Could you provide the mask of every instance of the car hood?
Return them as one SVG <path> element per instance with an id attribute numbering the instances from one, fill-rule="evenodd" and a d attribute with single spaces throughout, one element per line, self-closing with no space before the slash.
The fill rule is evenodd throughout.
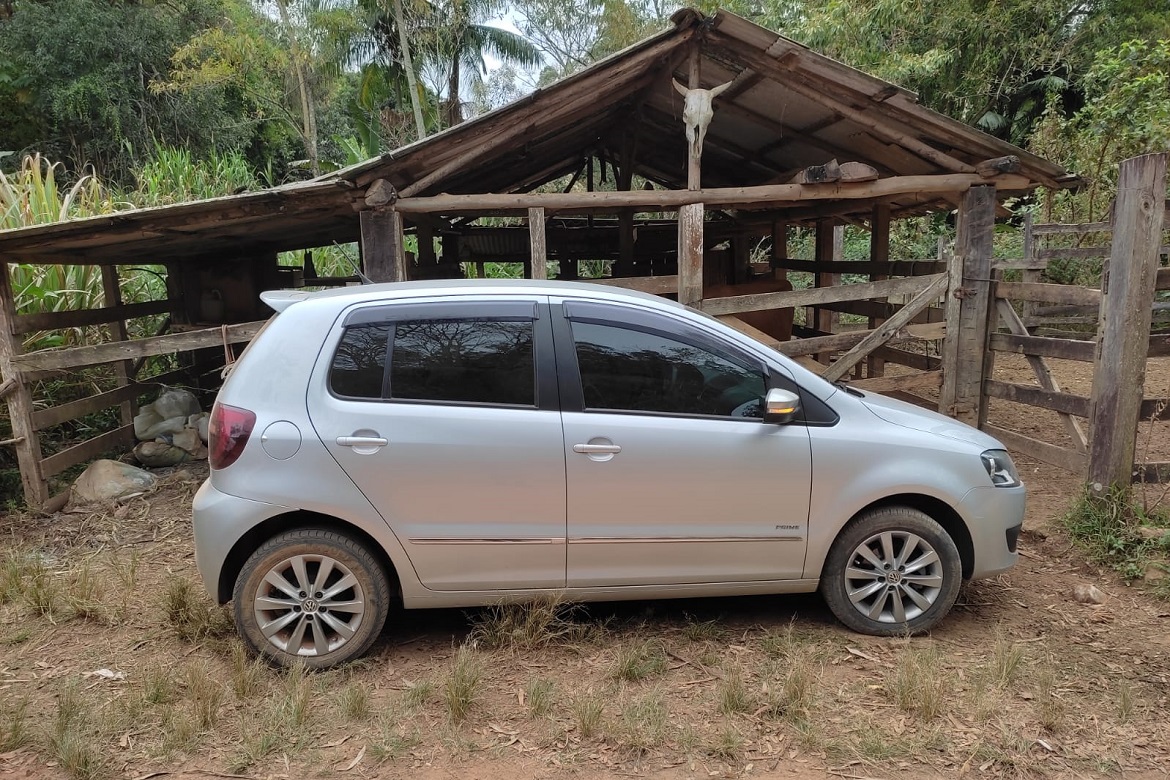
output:
<path id="1" fill-rule="evenodd" d="M 940 414 L 908 403 L 866 391 L 864 398 L 858 399 L 873 413 L 881 419 L 893 424 L 971 444 L 983 450 L 990 449 L 1002 449 L 1003 445 L 992 437 L 972 427 Z"/>

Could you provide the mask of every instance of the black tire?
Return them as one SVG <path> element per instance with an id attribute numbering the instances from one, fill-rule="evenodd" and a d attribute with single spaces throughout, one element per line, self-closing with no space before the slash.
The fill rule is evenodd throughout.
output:
<path id="1" fill-rule="evenodd" d="M 252 651 L 284 667 L 300 661 L 310 668 L 323 669 L 348 662 L 364 654 L 379 635 L 385 623 L 391 594 L 387 576 L 381 565 L 363 545 L 339 533 L 321 529 L 301 529 L 281 534 L 264 543 L 247 561 L 235 582 L 233 611 L 238 632 Z"/>
<path id="2" fill-rule="evenodd" d="M 846 626 L 860 633 L 879 636 L 898 636 L 928 632 L 945 617 L 956 601 L 962 580 L 962 562 L 954 541 L 941 525 L 923 512 L 905 506 L 891 506 L 865 512 L 851 521 L 835 541 L 826 560 L 821 579 L 821 594 L 834 614 Z"/>

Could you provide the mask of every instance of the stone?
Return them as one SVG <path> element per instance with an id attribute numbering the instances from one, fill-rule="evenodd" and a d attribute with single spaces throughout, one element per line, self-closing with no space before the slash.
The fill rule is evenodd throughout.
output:
<path id="1" fill-rule="evenodd" d="M 185 422 L 192 415 L 199 414 L 202 410 L 194 394 L 187 390 L 179 388 L 164 388 L 155 401 L 151 404 L 162 419 L 166 420 L 177 417 L 182 417 Z"/>
<path id="2" fill-rule="evenodd" d="M 1150 582 L 1163 580 L 1170 576 L 1170 564 L 1166 563 L 1159 563 L 1155 562 L 1147 565 L 1143 573 L 1143 580 Z"/>
<path id="3" fill-rule="evenodd" d="M 1073 599 L 1079 603 L 1088 604 L 1102 604 L 1105 600 L 1105 594 L 1093 584 L 1079 584 L 1073 588 Z"/>
<path id="4" fill-rule="evenodd" d="M 104 459 L 93 462 L 77 479 L 70 488 L 69 506 L 79 506 L 106 503 L 138 495 L 149 490 L 154 486 L 156 478 L 148 472 L 129 464 Z"/>
<path id="5" fill-rule="evenodd" d="M 192 459 L 191 453 L 165 441 L 153 441 L 151 442 L 143 442 L 136 446 L 133 451 L 134 457 L 145 466 L 153 468 L 159 468 L 173 466 L 186 462 Z"/>

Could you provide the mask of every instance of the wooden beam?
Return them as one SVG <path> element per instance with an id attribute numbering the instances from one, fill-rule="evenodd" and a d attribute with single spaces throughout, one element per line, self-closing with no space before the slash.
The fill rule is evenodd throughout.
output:
<path id="1" fill-rule="evenodd" d="M 579 280 L 584 283 L 597 284 L 645 292 L 658 295 L 677 293 L 679 284 L 678 275 L 665 275 L 667 276 L 645 277 L 601 278 L 597 279 Z"/>
<path id="2" fill-rule="evenodd" d="M 895 376 L 884 376 L 849 382 L 849 387 L 872 392 L 882 393 L 929 387 L 940 387 L 942 380 L 942 371 L 938 370 L 918 372 Z"/>
<path id="3" fill-rule="evenodd" d="M 42 431 L 60 424 L 124 402 L 137 399 L 141 395 L 153 392 L 161 385 L 173 384 L 183 378 L 187 373 L 187 369 L 180 368 L 141 382 L 133 382 L 115 389 L 47 408 L 36 410 L 33 415 L 33 424 L 37 431 Z"/>
<path id="4" fill-rule="evenodd" d="M 545 226 L 545 212 L 543 208 L 537 207 L 528 209 L 528 225 L 530 237 L 530 260 L 531 278 L 540 280 L 547 279 L 547 255 Z"/>
<path id="5" fill-rule="evenodd" d="M 128 446 L 135 441 L 133 425 L 129 424 L 56 453 L 42 460 L 40 466 L 46 479 L 58 474 L 71 467 L 92 459 L 108 451 Z"/>
<path id="6" fill-rule="evenodd" d="M 878 204 L 873 207 L 871 219 L 870 232 L 870 266 L 889 265 L 890 229 L 890 208 L 888 204 Z M 866 374 L 869 378 L 884 375 L 884 362 L 878 356 L 870 356 L 867 361 Z M 870 281 L 879 281 L 898 271 L 870 271 Z M 882 322 L 881 318 L 870 317 L 867 322 L 870 329 L 878 327 Z M 947 271 L 945 263 L 934 263 L 930 266 L 940 272 Z M 912 275 L 915 269 L 911 267 L 906 275 Z"/>
<path id="7" fill-rule="evenodd" d="M 1023 336 L 994 333 L 989 335 L 988 344 L 989 348 L 998 351 L 1093 363 L 1097 344 L 1091 341 L 1087 341 L 1036 336 Z"/>
<path id="8" fill-rule="evenodd" d="M 37 370 L 70 369 L 128 359 L 186 351 L 207 347 L 222 346 L 225 341 L 232 344 L 249 341 L 264 326 L 265 322 L 250 322 L 197 330 L 111 343 L 41 351 L 18 356 L 12 360 L 12 365 L 20 370 Z"/>
<path id="9" fill-rule="evenodd" d="M 1166 198 L 1167 153 L 1135 157 L 1121 162 L 1113 219 L 1114 229 L 1109 262 L 1108 288 L 1103 309 L 1092 388 L 1089 480 L 1091 491 L 1100 495 L 1116 486 L 1131 485 L 1138 417 L 1143 397 L 1155 278 L 1158 266 Z"/>
<path id="10" fill-rule="evenodd" d="M 0 383 L 0 400 L 6 397 L 17 388 L 17 382 L 13 379 L 7 379 Z"/>
<path id="11" fill-rule="evenodd" d="M 701 156 L 703 151 L 697 133 L 695 142 L 688 145 L 687 189 L 693 191 L 701 190 Z M 688 89 L 698 89 L 701 84 L 700 75 L 701 60 L 699 44 L 697 40 L 691 44 L 688 65 Z M 679 252 L 681 277 L 682 252 Z M 701 237 L 700 239 L 700 259 L 701 257 Z M 680 301 L 682 301 L 681 292 L 680 287 Z M 691 303 L 688 299 L 687 304 Z"/>
<path id="12" fill-rule="evenodd" d="M 944 380 L 940 396 L 940 411 L 976 427 L 980 423 L 983 397 L 982 390 L 992 298 L 990 281 L 995 219 L 996 191 L 993 186 L 973 187 L 964 194 L 959 216 L 959 223 L 948 304 L 947 337 L 943 346 Z"/>
<path id="13" fill-rule="evenodd" d="M 1089 233 L 1112 232 L 1112 224 L 1108 222 L 1096 222 L 1092 223 L 1070 224 L 1049 223 L 1033 225 L 1033 235 L 1060 234 L 1072 234 L 1081 235 Z"/>
<path id="14" fill-rule="evenodd" d="M 45 330 L 84 327 L 108 323 L 115 323 L 134 318 L 154 315 L 169 312 L 173 304 L 168 300 L 162 300 L 128 304 L 117 304 L 91 309 L 64 311 L 55 311 L 17 315 L 14 326 L 15 333 L 21 335 Z M 103 264 L 102 268 L 110 267 Z"/>
<path id="15" fill-rule="evenodd" d="M 374 282 L 394 282 L 408 280 L 405 258 L 401 214 L 394 210 L 375 211 L 368 210 L 360 212 L 360 244 L 362 264 L 365 275 Z"/>
<path id="16" fill-rule="evenodd" d="M 1084 454 L 1054 445 L 986 423 L 982 428 L 985 432 L 1002 442 L 1008 449 L 1019 454 L 1053 465 L 1075 474 L 1083 474 L 1088 461 Z"/>
<path id="17" fill-rule="evenodd" d="M 116 266 L 104 265 L 101 269 L 105 302 L 107 306 L 116 307 L 122 306 L 122 300 L 118 272 Z M 115 378 L 120 387 L 125 387 L 130 383 L 134 373 L 133 361 L 128 360 L 114 363 Z M 136 398 L 128 397 L 121 402 L 119 412 L 122 425 L 132 424 L 137 411 Z M 125 320 L 119 319 L 110 324 L 110 333 L 115 341 L 127 341 L 128 335 Z M 169 310 L 170 301 L 163 301 L 166 307 L 163 311 Z"/>
<path id="18" fill-rule="evenodd" d="M 678 301 L 685 305 L 703 308 L 704 209 L 704 203 L 695 203 L 681 206 L 678 212 Z"/>
<path id="19" fill-rule="evenodd" d="M 994 158 L 977 163 L 975 167 L 976 172 L 987 178 L 992 178 L 999 175 L 1007 173 L 1018 173 L 1021 168 L 1021 162 L 1018 156 L 1012 155 L 1005 156 Z"/>
<path id="20" fill-rule="evenodd" d="M 843 260 L 844 246 L 844 226 L 829 220 L 820 220 L 816 223 L 815 238 L 815 258 L 818 263 L 837 262 Z M 839 323 L 839 315 L 833 310 L 813 307 L 806 309 L 805 322 L 823 333 L 835 333 Z M 841 280 L 840 275 L 835 273 L 820 273 L 814 274 L 814 287 L 819 288 L 839 286 Z M 830 351 L 816 354 L 816 360 L 820 363 L 829 366 L 832 355 Z"/>
<path id="21" fill-rule="evenodd" d="M 882 260 L 870 261 L 856 261 L 850 260 L 823 262 L 788 259 L 774 261 L 776 265 L 786 270 L 814 273 L 867 274 L 885 276 L 922 276 L 948 272 L 947 263 L 933 260 L 886 261 Z M 873 242 L 871 238 L 871 257 L 874 253 Z M 875 253 L 880 257 L 882 252 Z"/>
<path id="22" fill-rule="evenodd" d="M 935 278 L 934 282 L 903 307 L 892 317 L 888 319 L 829 367 L 821 376 L 828 381 L 835 381 L 843 376 L 860 360 L 890 339 L 899 329 L 908 324 L 913 316 L 935 302 L 946 291 L 948 284 L 947 276 L 940 274 Z"/>
<path id="23" fill-rule="evenodd" d="M 1026 358 L 1040 386 L 1044 391 L 1052 393 L 1061 393 L 1060 386 L 1042 357 L 1028 354 Z M 1008 301 L 1000 299 L 995 302 L 1000 318 L 1015 336 L 1029 337 L 1027 329 L 1019 316 Z M 1074 419 L 1068 414 L 1062 414 L 1062 421 L 1070 437 L 1079 452 L 1087 452 L 1087 438 L 1081 422 Z"/>
<path id="24" fill-rule="evenodd" d="M 984 383 L 984 392 L 991 397 L 1055 411 L 1065 416 L 1074 415 L 1088 418 L 1090 398 L 1028 386 L 988 379 Z"/>
<path id="25" fill-rule="evenodd" d="M 1066 285 L 1034 282 L 1011 282 L 997 281 L 994 285 L 994 295 L 999 298 L 1040 302 L 1054 304 L 1081 305 L 1099 305 L 1102 299 L 1101 290 L 1070 285 Z"/>
<path id="26" fill-rule="evenodd" d="M 522 213 L 533 207 L 543 207 L 550 212 L 599 211 L 633 208 L 642 211 L 669 211 L 686 204 L 702 202 L 708 206 L 734 207 L 747 210 L 773 208 L 778 204 L 827 200 L 857 200 L 911 194 L 959 193 L 986 182 L 976 174 L 944 174 L 936 175 L 890 177 L 870 182 L 821 184 L 817 185 L 782 184 L 691 190 L 636 190 L 628 192 L 596 192 L 441 195 L 400 199 L 394 207 L 401 213 L 455 214 L 459 213 L 494 214 Z M 1004 189 L 1021 189 L 1029 182 L 1023 177 L 1008 174 L 997 181 Z"/>
<path id="27" fill-rule="evenodd" d="M 769 309 L 816 305 L 835 302 L 867 299 L 921 292 L 935 282 L 940 275 L 936 275 L 863 283 L 771 293 L 761 293 L 704 300 L 701 308 L 704 312 L 714 316 Z"/>

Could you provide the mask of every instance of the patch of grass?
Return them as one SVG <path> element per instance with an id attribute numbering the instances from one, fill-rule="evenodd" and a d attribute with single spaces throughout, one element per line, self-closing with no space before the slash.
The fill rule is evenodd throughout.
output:
<path id="1" fill-rule="evenodd" d="M 625 645 L 618 648 L 614 665 L 610 675 L 615 679 L 631 682 L 639 681 L 661 674 L 667 670 L 667 658 L 665 650 L 661 642 L 654 640 L 648 640 L 638 643 Z"/>
<path id="2" fill-rule="evenodd" d="M 102 593 L 97 579 L 87 563 L 71 576 L 63 595 L 64 602 L 75 618 L 97 622 L 109 622 L 109 617 L 102 601 Z"/>
<path id="3" fill-rule="evenodd" d="M 572 611 L 555 596 L 526 602 L 501 604 L 485 610 L 475 618 L 471 636 L 472 643 L 486 649 L 510 648 L 524 651 L 559 643 L 576 642 L 585 639 L 592 630 L 589 625 L 572 620 Z"/>
<path id="4" fill-rule="evenodd" d="M 479 688 L 483 674 L 483 663 L 475 651 L 466 646 L 461 646 L 456 652 L 449 669 L 443 688 L 443 696 L 449 717 L 453 723 L 460 723 L 464 721 L 474 706 L 479 696 Z"/>
<path id="5" fill-rule="evenodd" d="M 32 629 L 24 628 L 0 638 L 0 645 L 11 647 L 17 646 L 26 642 L 32 637 Z"/>
<path id="6" fill-rule="evenodd" d="M 411 709 L 416 709 L 424 705 L 434 696 L 436 689 L 435 683 L 428 679 L 423 679 L 408 684 L 404 691 L 404 700 L 407 706 Z"/>
<path id="7" fill-rule="evenodd" d="M 645 753 L 661 746 L 666 740 L 669 726 L 668 719 L 668 711 L 663 694 L 659 691 L 654 691 L 630 701 L 622 707 L 613 733 L 620 744 L 641 753 Z"/>
<path id="8" fill-rule="evenodd" d="M 724 724 L 712 741 L 707 745 L 707 753 L 714 758 L 729 762 L 736 761 L 742 756 L 744 747 L 744 737 L 730 724 Z"/>
<path id="9" fill-rule="evenodd" d="M 370 699 L 368 689 L 359 682 L 350 680 L 341 690 L 338 696 L 340 710 L 346 719 L 352 721 L 364 721 L 370 716 Z"/>
<path id="10" fill-rule="evenodd" d="M 299 661 L 288 669 L 283 678 L 283 695 L 278 703 L 277 710 L 285 724 L 292 730 L 298 729 L 306 724 L 311 710 L 310 706 L 313 694 L 313 681 L 305 664 Z"/>
<path id="11" fill-rule="evenodd" d="M 782 677 L 776 689 L 769 689 L 765 695 L 766 706 L 765 713 L 776 719 L 783 718 L 798 726 L 809 721 L 815 701 L 816 683 L 818 676 L 815 659 L 810 648 L 804 648 L 794 653 L 782 670 Z"/>
<path id="12" fill-rule="evenodd" d="M 1125 680 L 1121 680 L 1118 685 L 1115 699 L 1118 719 L 1122 723 L 1129 723 L 1135 713 L 1136 705 L 1132 689 Z"/>
<path id="13" fill-rule="evenodd" d="M 33 739 L 30 731 L 28 715 L 29 700 L 21 698 L 7 701 L 3 717 L 0 720 L 0 753 L 11 751 L 30 743 Z"/>
<path id="14" fill-rule="evenodd" d="M 260 659 L 251 657 L 241 642 L 234 642 L 231 647 L 230 662 L 231 669 L 230 674 L 231 687 L 237 699 L 243 702 L 247 702 L 257 696 L 264 688 L 270 673 L 269 667 Z"/>
<path id="15" fill-rule="evenodd" d="M 752 700 L 739 669 L 727 670 L 725 677 L 720 683 L 717 690 L 718 708 L 720 713 L 727 715 L 747 712 L 751 709 Z"/>
<path id="16" fill-rule="evenodd" d="M 591 692 L 577 698 L 573 703 L 573 711 L 579 734 L 582 739 L 593 739 L 600 731 L 604 714 L 604 702 L 603 697 Z"/>
<path id="17" fill-rule="evenodd" d="M 769 658 L 780 660 L 786 659 L 803 648 L 808 643 L 806 638 L 798 634 L 794 623 L 790 623 L 783 629 L 769 629 L 760 640 L 761 648 Z"/>
<path id="18" fill-rule="evenodd" d="M 219 720 L 219 712 L 224 694 L 224 687 L 219 681 L 217 671 L 206 661 L 197 661 L 186 666 L 183 683 L 190 717 L 201 732 L 213 728 Z"/>
<path id="19" fill-rule="evenodd" d="M 1000 688 L 1007 688 L 1016 678 L 1024 659 L 1024 651 L 1023 646 L 1011 640 L 1001 629 L 997 629 L 995 642 L 991 658 L 986 672 L 991 683 Z"/>
<path id="20" fill-rule="evenodd" d="M 686 624 L 683 629 L 683 634 L 689 641 L 694 642 L 717 641 L 723 633 L 722 627 L 717 619 L 700 622 L 688 615 Z"/>
<path id="21" fill-rule="evenodd" d="M 227 636 L 232 630 L 232 620 L 227 610 L 212 603 L 205 593 L 188 579 L 178 578 L 169 581 L 163 598 L 164 614 L 169 624 L 183 641 L 198 641 L 206 638 Z"/>
<path id="22" fill-rule="evenodd" d="M 58 697 L 58 707 L 49 741 L 54 755 L 61 768 L 79 780 L 88 780 L 99 775 L 103 770 L 106 760 L 93 732 L 88 703 L 83 699 L 76 683 L 70 683 Z"/>
<path id="23" fill-rule="evenodd" d="M 142 673 L 143 697 L 148 704 L 161 705 L 169 704 L 177 700 L 179 692 L 179 685 L 170 668 L 166 666 L 152 666 L 145 667 Z"/>
<path id="24" fill-rule="evenodd" d="M 926 722 L 932 721 L 942 713 L 950 694 L 949 674 L 942 666 L 942 658 L 936 646 L 932 645 L 921 646 L 911 642 L 904 647 L 897 665 L 888 677 L 886 685 L 898 707 L 905 712 L 914 714 Z"/>
<path id="25" fill-rule="evenodd" d="M 1131 489 L 1115 488 L 1104 495 L 1095 497 L 1088 488 L 1061 519 L 1070 536 L 1094 562 L 1107 566 L 1129 580 L 1141 578 L 1149 564 L 1170 552 L 1170 543 L 1164 538 L 1146 538 L 1139 529 L 1144 524 L 1160 527 L 1170 526 L 1170 519 L 1162 513 L 1151 513 L 1137 499 Z M 1170 595 L 1170 589 L 1154 589 L 1166 592 Z"/>
<path id="26" fill-rule="evenodd" d="M 404 713 L 392 710 L 384 713 L 377 718 L 377 734 L 369 741 L 369 753 L 372 759 L 380 763 L 400 758 L 422 742 L 416 730 L 406 731 L 406 724 L 410 722 Z"/>
<path id="27" fill-rule="evenodd" d="M 525 690 L 525 696 L 530 716 L 534 718 L 546 716 L 551 710 L 554 688 L 554 682 L 541 678 L 536 678 L 529 681 Z"/>
<path id="28" fill-rule="evenodd" d="M 1047 731 L 1054 734 L 1061 730 L 1064 724 L 1065 714 L 1065 707 L 1056 694 L 1056 659 L 1050 656 L 1045 662 L 1038 665 L 1034 673 L 1034 678 L 1036 685 L 1036 692 L 1034 704 L 1038 722 Z"/>

